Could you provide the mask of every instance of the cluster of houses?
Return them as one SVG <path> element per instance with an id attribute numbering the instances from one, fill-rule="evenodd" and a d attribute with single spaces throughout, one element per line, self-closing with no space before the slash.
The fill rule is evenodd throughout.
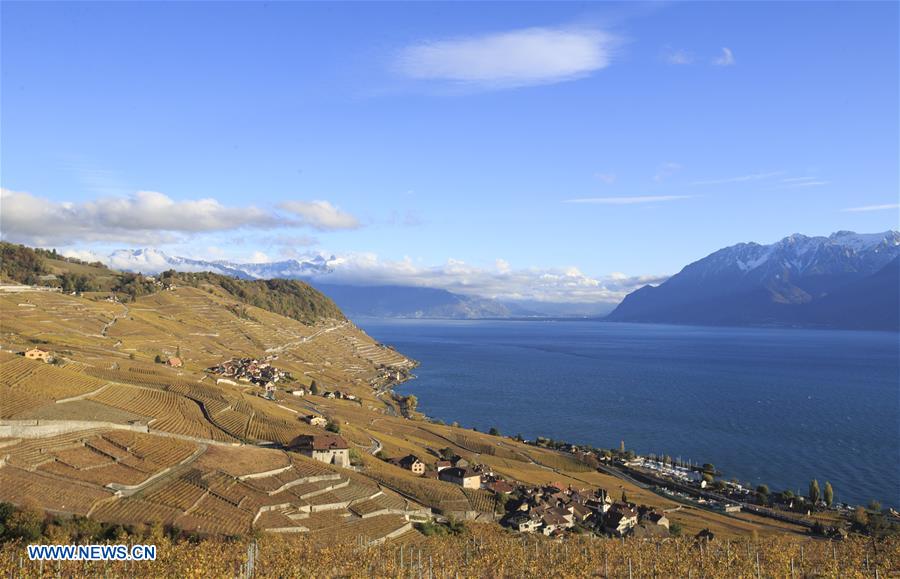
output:
<path id="1" fill-rule="evenodd" d="M 440 480 L 461 486 L 465 488 L 476 489 L 482 488 L 495 475 L 482 465 L 470 466 L 469 462 L 462 457 L 454 456 L 446 460 L 440 460 L 436 462 L 433 469 L 429 469 L 427 464 L 414 455 L 410 454 L 403 457 L 386 459 L 386 462 L 409 471 L 416 475 Z"/>
<path id="2" fill-rule="evenodd" d="M 357 401 L 360 399 L 358 397 L 352 394 L 344 392 L 338 391 L 324 391 L 322 394 L 323 397 L 327 399 L 336 399 L 352 401 Z"/>
<path id="3" fill-rule="evenodd" d="M 157 278 L 154 276 L 148 276 L 144 276 L 145 280 L 153 283 L 153 284 L 157 289 L 165 291 L 172 291 L 178 288 L 177 287 L 176 284 L 167 282 Z"/>
<path id="4" fill-rule="evenodd" d="M 389 463 L 420 476 L 434 478 L 470 489 L 485 489 L 504 497 L 506 512 L 501 521 L 504 526 L 522 532 L 532 533 L 537 532 L 549 536 L 557 536 L 577 527 L 581 529 L 619 537 L 630 535 L 644 537 L 669 536 L 669 521 L 664 513 L 623 501 L 615 502 L 604 489 L 590 491 L 556 483 L 540 487 L 533 487 L 511 483 L 494 473 L 490 467 L 483 465 L 471 465 L 463 458 L 456 456 L 435 462 L 433 469 L 415 455 L 410 454 L 402 457 L 387 459 Z"/>
<path id="5" fill-rule="evenodd" d="M 290 373 L 279 369 L 271 365 L 268 359 L 260 360 L 253 358 L 233 358 L 215 366 L 208 368 L 207 372 L 220 375 L 226 378 L 233 378 L 239 382 L 250 383 L 262 386 L 274 386 L 277 382 L 292 379 Z"/>
<path id="6" fill-rule="evenodd" d="M 604 489 L 589 491 L 553 483 L 542 487 L 518 486 L 512 494 L 513 499 L 507 502 L 507 513 L 502 522 L 506 526 L 522 532 L 537 532 L 550 536 L 556 536 L 576 527 L 616 537 L 630 536 L 649 537 L 660 537 L 669 535 L 669 521 L 665 514 L 648 508 L 625 502 L 614 502 Z"/>

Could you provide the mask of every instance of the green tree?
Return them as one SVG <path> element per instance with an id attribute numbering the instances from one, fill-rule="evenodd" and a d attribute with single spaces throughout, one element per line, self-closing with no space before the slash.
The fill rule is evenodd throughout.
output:
<path id="1" fill-rule="evenodd" d="M 808 496 L 813 505 L 817 504 L 819 500 L 820 496 L 820 489 L 818 481 L 814 478 L 809 484 L 809 489 Z"/>
<path id="2" fill-rule="evenodd" d="M 621 496 L 621 502 L 624 503 L 628 503 L 628 498 L 625 490 L 623 489 Z"/>
<path id="3" fill-rule="evenodd" d="M 33 541 L 37 539 L 41 536 L 43 523 L 45 515 L 41 510 L 35 507 L 26 506 L 18 509 L 7 518 L 6 523 L 6 529 L 7 535 L 13 538 L 21 538 L 27 541 Z"/>
<path id="4" fill-rule="evenodd" d="M 832 506 L 834 499 L 834 495 L 832 486 L 830 482 L 826 481 L 824 489 L 824 501 L 828 507 Z"/>
<path id="5" fill-rule="evenodd" d="M 489 431 L 489 434 L 493 436 L 499 436 L 500 434 L 499 430 L 496 428 L 495 427 L 491 427 Z"/>
<path id="6" fill-rule="evenodd" d="M 325 429 L 328 431 L 338 434 L 340 433 L 340 428 L 339 424 L 333 421 L 329 421 L 326 426 Z"/>
<path id="7" fill-rule="evenodd" d="M 408 412 L 415 412 L 418 402 L 416 395 L 410 395 L 405 398 L 405 402 Z"/>
<path id="8" fill-rule="evenodd" d="M 762 484 L 756 488 L 756 492 L 759 500 L 763 505 L 768 503 L 770 491 L 768 485 Z"/>
<path id="9" fill-rule="evenodd" d="M 881 512 L 882 508 L 882 506 L 880 502 L 874 499 L 872 499 L 868 505 L 868 510 L 872 512 L 879 513 Z"/>
<path id="10" fill-rule="evenodd" d="M 316 395 L 318 395 L 319 391 L 318 385 L 317 384 L 315 380 L 313 380 L 310 385 L 309 389 L 311 394 Z"/>

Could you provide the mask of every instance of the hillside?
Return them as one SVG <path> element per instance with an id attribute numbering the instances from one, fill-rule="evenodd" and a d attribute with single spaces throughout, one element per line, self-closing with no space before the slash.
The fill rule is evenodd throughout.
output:
<path id="1" fill-rule="evenodd" d="M 238 299 L 242 286 L 198 273 L 172 286 L 170 276 L 160 276 L 161 289 L 122 300 L 111 299 L 108 292 L 87 292 L 77 295 L 18 285 L 0 291 L 0 430 L 8 438 L 0 440 L 0 500 L 22 505 L 31 501 L 51 513 L 87 515 L 105 524 L 160 524 L 200 534 L 229 535 L 263 531 L 300 534 L 311 538 L 377 541 L 390 536 L 415 537 L 412 524 L 437 514 L 493 522 L 505 502 L 495 493 L 417 475 L 382 459 L 415 454 L 432 473 L 443 456 L 453 455 L 517 484 L 609 489 L 651 509 L 673 509 L 669 516 L 688 534 L 709 527 L 722 536 L 806 534 L 804 526 L 762 519 L 750 513 L 727 515 L 682 504 L 624 478 L 592 468 L 573 455 L 503 437 L 428 421 L 392 394 L 391 386 L 408 378 L 415 362 L 374 340 L 336 312 L 311 320 L 293 319 L 248 303 L 254 294 Z M 313 462 L 291 450 L 299 436 L 324 432 L 303 419 L 309 414 L 322 415 L 348 443 L 355 470 Z M 233 358 L 262 359 L 286 373 L 266 400 L 263 386 L 222 378 L 207 370 Z M 254 282 L 263 304 L 275 309 L 282 292 Z M 53 355 L 53 363 L 30 360 L 16 354 L 36 346 Z M 294 396 L 291 391 L 316 385 L 318 395 Z M 42 265 L 66 270 L 68 261 Z M 339 389 L 343 399 L 322 394 Z M 162 363 L 177 357 L 178 367 Z"/>
<path id="2" fill-rule="evenodd" d="M 107 292 L 120 298 L 133 300 L 140 296 L 153 294 L 168 287 L 187 286 L 213 291 L 222 291 L 244 304 L 253 306 L 297 320 L 309 323 L 330 319 L 345 319 L 338 307 L 327 297 L 304 282 L 296 280 L 246 280 L 209 272 L 181 273 L 171 270 L 162 271 L 157 277 L 112 270 L 98 262 L 92 263 L 65 257 L 53 252 L 0 242 L 0 280 L 58 288 L 65 292 Z"/>
<path id="3" fill-rule="evenodd" d="M 890 280 L 900 252 L 900 232 L 889 231 L 881 234 L 858 234 L 840 231 L 828 237 L 811 237 L 793 235 L 771 245 L 743 243 L 720 250 L 688 266 L 659 286 L 645 286 L 629 294 L 606 319 L 613 321 L 699 324 L 704 325 L 761 325 L 900 330 L 896 304 L 900 299 L 900 286 Z"/>

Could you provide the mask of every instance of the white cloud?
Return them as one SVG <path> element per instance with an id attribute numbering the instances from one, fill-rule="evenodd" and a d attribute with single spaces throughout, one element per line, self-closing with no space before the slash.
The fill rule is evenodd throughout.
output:
<path id="1" fill-rule="evenodd" d="M 577 198 L 566 200 L 563 203 L 588 204 L 617 205 L 626 205 L 652 203 L 688 199 L 694 197 L 691 195 L 661 195 L 657 196 L 635 196 L 613 197 L 601 197 Z"/>
<path id="2" fill-rule="evenodd" d="M 796 177 L 792 178 L 787 178 L 781 180 L 782 184 L 778 187 L 782 189 L 789 188 L 798 188 L 813 187 L 826 185 L 830 182 L 817 177 Z"/>
<path id="3" fill-rule="evenodd" d="M 322 273 L 310 273 L 313 282 L 366 286 L 383 285 L 399 285 L 442 289 L 470 296 L 514 300 L 583 304 L 617 303 L 632 291 L 644 285 L 662 283 L 668 277 L 657 275 L 631 276 L 618 272 L 598 277 L 587 275 L 576 267 L 514 268 L 508 261 L 499 258 L 486 267 L 475 266 L 458 259 L 449 259 L 441 265 L 424 265 L 408 257 L 398 260 L 382 259 L 375 253 L 348 253 L 335 256 L 325 251 L 291 255 L 294 259 L 323 265 Z M 73 249 L 63 250 L 64 255 L 91 261 L 100 261 L 115 269 L 131 271 L 158 272 L 173 267 L 166 254 L 157 249 L 147 248 L 139 251 L 115 251 L 105 256 L 93 251 Z M 204 271 L 208 266 L 181 262 L 173 265 L 181 271 Z M 217 254 L 181 256 L 207 261 L 223 257 Z M 256 263 L 269 261 L 269 256 L 257 252 L 248 259 Z M 233 256 L 230 261 L 247 263 L 248 258 Z M 180 254 L 167 254 L 172 258 Z"/>
<path id="4" fill-rule="evenodd" d="M 694 60 L 692 55 L 686 51 L 681 49 L 675 50 L 668 50 L 664 57 L 669 64 L 678 65 L 687 65 L 692 64 Z"/>
<path id="5" fill-rule="evenodd" d="M 291 201 L 280 203 L 280 208 L 293 214 L 299 219 L 299 224 L 322 230 L 354 229 L 361 226 L 356 217 L 339 209 L 327 201 L 318 200 L 316 201 Z"/>
<path id="6" fill-rule="evenodd" d="M 485 89 L 496 89 L 555 83 L 578 79 L 609 66 L 616 41 L 611 35 L 600 30 L 555 28 L 529 28 L 479 36 L 422 42 L 404 48 L 396 58 L 395 66 L 398 72 L 411 79 L 442 81 Z"/>
<path id="7" fill-rule="evenodd" d="M 600 181 L 607 184 L 612 184 L 617 180 L 617 176 L 612 173 L 595 173 L 594 176 L 596 178 Z"/>
<path id="8" fill-rule="evenodd" d="M 38 246 L 64 246 L 79 242 L 122 242 L 132 245 L 152 245 L 175 242 L 193 234 L 255 229 L 312 227 L 325 230 L 344 229 L 360 226 L 355 217 L 339 210 L 326 201 L 302 202 L 289 202 L 284 209 L 294 215 L 286 215 L 250 206 L 237 207 L 224 205 L 215 199 L 175 200 L 162 193 L 149 191 L 140 191 L 128 196 L 107 197 L 79 203 L 61 202 L 23 192 L 0 189 L 0 229 L 3 239 Z"/>
<path id="9" fill-rule="evenodd" d="M 726 47 L 722 47 L 720 55 L 713 60 L 713 64 L 719 66 L 731 66 L 737 63 L 736 62 L 733 53 L 731 49 Z"/>
<path id="10" fill-rule="evenodd" d="M 271 261 L 270 257 L 264 253 L 259 251 L 255 251 L 251 256 L 248 261 L 250 263 L 267 263 Z"/>
<path id="11" fill-rule="evenodd" d="M 401 260 L 383 260 L 371 253 L 358 253 L 339 256 L 329 261 L 332 272 L 319 277 L 319 281 L 360 285 L 408 285 L 443 289 L 467 295 L 512 300 L 531 300 L 566 303 L 618 303 L 628 293 L 644 285 L 662 283 L 668 276 L 629 276 L 619 273 L 604 277 L 591 277 L 575 267 L 514 269 L 505 260 L 499 259 L 489 268 L 474 266 L 457 259 L 448 259 L 443 265 L 431 266 L 420 265 L 408 257 Z"/>
<path id="12" fill-rule="evenodd" d="M 732 177 L 699 181 L 693 182 L 692 185 L 713 185 L 733 183 L 764 180 L 775 177 L 784 173 L 784 171 L 776 171 L 772 172 L 756 173 Z"/>
<path id="13" fill-rule="evenodd" d="M 127 197 L 114 197 L 79 203 L 58 202 L 23 192 L 0 189 L 0 201 L 2 205 L 1 226 L 3 238 L 37 245 L 58 244 L 65 245 L 77 240 L 88 241 L 110 240 L 144 244 L 171 241 L 175 234 L 183 234 L 229 230 L 245 227 L 269 227 L 281 224 L 281 218 L 254 207 L 226 207 L 214 199 L 176 201 L 159 192 L 141 191 Z"/>
<path id="14" fill-rule="evenodd" d="M 842 209 L 843 212 L 870 212 L 875 211 L 896 210 L 900 209 L 900 204 L 895 203 L 893 204 L 889 204 L 873 205 L 854 207 Z"/>
<path id="15" fill-rule="evenodd" d="M 653 178 L 654 181 L 661 182 L 667 179 L 683 168 L 683 166 L 679 163 L 670 161 L 661 164 L 657 169 L 656 173 Z"/>

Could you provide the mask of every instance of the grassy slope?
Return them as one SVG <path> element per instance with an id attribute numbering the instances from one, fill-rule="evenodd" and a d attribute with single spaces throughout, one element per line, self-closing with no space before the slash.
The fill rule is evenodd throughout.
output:
<path id="1" fill-rule="evenodd" d="M 297 419 L 312 410 L 321 413 L 338 423 L 356 451 L 364 454 L 374 438 L 381 441 L 389 457 L 412 452 L 431 463 L 436 460 L 433 451 L 447 446 L 468 459 L 489 464 L 505 476 L 532 484 L 560 482 L 581 487 L 600 486 L 617 496 L 624 490 L 632 501 L 675 510 L 679 505 L 619 479 L 595 472 L 566 456 L 481 433 L 385 415 L 383 402 L 374 396 L 368 382 L 378 374 L 376 366 L 357 345 L 374 346 L 373 340 L 335 314 L 312 325 L 250 305 L 236 314 L 234 305 L 241 302 L 230 287 L 199 280 L 196 287 L 185 287 L 144 296 L 131 303 L 122 304 L 59 294 L 19 294 L 0 297 L 0 315 L 3 319 L 2 336 L 4 348 L 20 349 L 38 341 L 65 357 L 75 371 L 106 369 L 118 364 L 114 381 L 138 386 L 144 380 L 171 385 L 200 384 L 203 396 L 221 397 L 233 405 L 243 401 L 259 419 L 270 420 L 281 437 L 314 431 Z M 204 368 L 224 358 L 239 355 L 259 356 L 272 348 L 281 348 L 276 364 L 290 371 L 301 384 L 314 380 L 324 389 L 338 388 L 361 396 L 361 404 L 318 397 L 296 398 L 281 392 L 277 405 L 255 397 L 255 387 L 217 386 L 202 373 Z M 707 526 L 722 536 L 747 535 L 754 531 L 762 535 L 796 532 L 800 529 L 751 517 L 729 517 L 684 507 L 668 515 L 691 533 Z M 405 491 L 426 504 L 436 493 L 465 499 L 454 486 L 434 481 L 424 482 L 405 472 L 368 458 L 373 474 L 385 473 L 397 479 Z M 156 354 L 172 355 L 180 348 L 186 367 L 176 371 L 151 362 Z M 63 262 L 48 264 L 52 268 L 67 268 Z M 188 420 L 205 420 L 198 414 Z M 185 396 L 176 388 L 175 396 Z M 21 302 L 35 307 L 20 307 Z"/>

